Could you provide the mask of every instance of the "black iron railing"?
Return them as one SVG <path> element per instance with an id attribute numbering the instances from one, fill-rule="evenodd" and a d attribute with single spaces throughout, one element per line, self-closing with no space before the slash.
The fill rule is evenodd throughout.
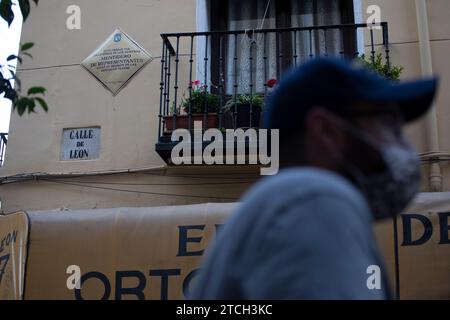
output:
<path id="1" fill-rule="evenodd" d="M 388 24 L 384 22 L 376 26 L 365 24 L 352 24 L 270 29 L 185 33 L 169 33 L 161 35 L 163 42 L 162 49 L 160 87 L 160 97 L 157 152 L 166 160 L 168 151 L 173 147 L 169 137 L 174 130 L 180 128 L 194 130 L 194 121 L 201 121 L 203 130 L 213 127 L 220 129 L 258 127 L 262 116 L 261 103 L 271 91 L 271 86 L 279 79 L 288 68 L 297 66 L 309 59 L 320 56 L 336 56 L 345 59 L 352 59 L 364 54 L 375 61 L 377 54 L 382 54 L 386 64 L 390 65 L 388 30 Z M 246 101 L 246 108 L 240 108 L 242 100 Z M 249 113 L 243 117 L 242 111 Z M 363 47 L 364 52 L 357 49 Z"/>
<path id="2" fill-rule="evenodd" d="M 5 158 L 7 142 L 8 138 L 8 134 L 6 133 L 0 133 L 0 167 L 3 165 Z"/>

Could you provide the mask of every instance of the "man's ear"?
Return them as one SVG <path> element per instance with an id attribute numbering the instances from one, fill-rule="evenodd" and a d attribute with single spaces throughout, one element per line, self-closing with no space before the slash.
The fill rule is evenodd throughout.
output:
<path id="1" fill-rule="evenodd" d="M 308 114 L 305 120 L 306 131 L 317 148 L 323 152 L 330 153 L 335 153 L 345 147 L 345 136 L 337 123 L 336 117 L 329 111 L 321 107 L 314 107 Z"/>

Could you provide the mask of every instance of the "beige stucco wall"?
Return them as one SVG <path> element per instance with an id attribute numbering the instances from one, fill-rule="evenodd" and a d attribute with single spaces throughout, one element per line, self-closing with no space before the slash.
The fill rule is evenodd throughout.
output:
<path id="1" fill-rule="evenodd" d="M 450 118 L 450 65 L 448 57 L 450 56 L 450 23 L 448 17 L 450 10 L 450 1 L 442 0 L 426 0 L 428 13 L 433 71 L 440 79 L 440 89 L 435 103 L 438 120 L 438 131 L 440 146 L 440 150 L 431 150 L 429 146 L 425 118 L 416 122 L 407 128 L 407 134 L 419 152 L 437 151 L 450 152 L 450 129 L 448 125 Z M 377 0 L 373 1 L 363 0 L 361 7 L 365 8 L 369 5 L 380 5 L 383 21 L 389 22 L 389 30 L 391 57 L 394 64 L 401 65 L 405 68 L 402 78 L 406 80 L 417 78 L 422 76 L 416 9 L 415 0 L 398 0 L 394 1 L 384 0 Z M 450 165 L 444 161 L 441 165 L 443 176 L 443 191 L 450 191 Z M 428 165 L 423 166 L 424 177 L 423 191 L 428 191 Z"/>
<path id="2" fill-rule="evenodd" d="M 81 173 L 161 167 L 165 165 L 155 151 L 157 136 L 160 86 L 161 52 L 162 42 L 160 34 L 170 32 L 196 31 L 196 0 L 183 1 L 175 0 L 129 0 L 75 1 L 49 0 L 41 3 L 32 13 L 24 26 L 21 42 L 31 41 L 37 43 L 32 52 L 34 59 L 26 61 L 21 67 L 20 76 L 25 88 L 34 85 L 41 85 L 47 88 L 48 115 L 42 112 L 21 117 L 13 113 L 11 120 L 7 159 L 0 171 L 0 176 L 10 176 L 25 173 Z M 43 180 L 1 185 L 0 190 L 3 211 L 79 208 L 99 208 L 125 206 L 153 206 L 228 201 L 238 198 L 258 176 L 258 168 L 246 167 L 231 168 L 175 168 L 167 170 L 150 170 L 139 173 L 58 179 L 59 184 Z M 149 64 L 115 97 L 84 69 L 79 64 L 118 27 L 127 33 L 153 56 L 154 61 Z M 99 160 L 60 162 L 60 148 L 63 128 L 101 126 L 101 151 Z M 81 30 L 67 30 L 66 25 L 66 8 L 70 5 L 78 5 L 82 11 Z M 187 75 L 188 56 L 181 56 L 180 75 Z M 188 81 L 180 76 L 180 97 Z M 188 53 L 188 44 L 183 42 L 181 46 L 181 54 Z M 140 193 L 99 189 L 95 187 L 136 191 Z M 72 183 L 92 186 L 82 187 L 63 183 Z"/>
<path id="3" fill-rule="evenodd" d="M 196 167 L 184 168 L 172 167 L 167 169 L 151 170 L 142 172 L 82 177 L 53 178 L 49 177 L 25 182 L 2 185 L 0 191 L 4 212 L 9 213 L 21 210 L 39 210 L 58 209 L 62 210 L 71 209 L 86 209 L 124 207 L 137 207 L 160 206 L 194 204 L 210 202 L 235 202 L 259 177 L 259 169 L 251 166 L 229 167 Z"/>
<path id="4" fill-rule="evenodd" d="M 13 114 L 11 121 L 8 149 L 5 166 L 0 169 L 0 176 L 39 172 L 54 173 L 88 172 L 159 167 L 165 165 L 153 149 L 157 139 L 157 115 L 159 107 L 159 94 L 161 43 L 160 33 L 191 31 L 196 31 L 196 0 L 132 0 L 46 0 L 33 10 L 23 29 L 22 42 L 33 41 L 37 45 L 32 49 L 33 60 L 25 59 L 20 74 L 25 88 L 34 85 L 43 85 L 49 90 L 46 99 L 50 107 L 48 115 L 42 112 L 20 118 Z M 38 210 L 61 208 L 96 208 L 130 206 L 149 206 L 194 203 L 212 201 L 207 198 L 188 198 L 160 195 L 123 193 L 116 191 L 31 181 L 22 183 L 0 186 L 0 195 L 4 212 L 9 212 L 21 209 Z M 122 28 L 156 59 L 145 67 L 115 98 L 93 77 L 78 65 L 81 62 L 118 27 Z M 378 4 L 382 10 L 382 20 L 389 22 L 391 53 L 394 64 L 402 64 L 405 68 L 403 79 L 410 79 L 421 75 L 415 2 L 411 0 L 362 0 L 363 13 L 367 5 Z M 436 104 L 439 118 L 439 132 L 442 151 L 450 151 L 449 127 L 450 81 L 450 23 L 446 16 L 450 11 L 450 0 L 428 0 L 433 66 L 442 79 L 441 88 Z M 176 168 L 161 175 L 143 174 L 125 174 L 117 176 L 97 176 L 93 181 L 104 183 L 140 183 L 139 189 L 150 192 L 239 197 L 251 184 L 226 185 L 214 184 L 186 185 L 186 178 L 168 177 L 174 174 L 172 170 L 178 175 L 192 173 L 192 168 Z M 95 161 L 59 162 L 62 128 L 101 126 L 102 130 L 100 159 Z M 223 171 L 240 176 L 239 170 L 253 172 L 249 180 L 257 180 L 257 168 L 233 168 L 197 168 L 199 175 L 206 175 L 215 182 L 224 181 Z M 429 151 L 424 123 L 420 121 L 407 129 L 408 133 L 420 152 Z M 66 30 L 66 7 L 74 4 L 80 6 L 82 13 L 82 30 Z M 450 166 L 443 163 L 444 181 L 444 190 L 450 191 Z M 187 70 L 186 58 L 180 68 Z M 426 183 L 427 166 L 424 170 Z M 180 79 L 180 83 L 186 83 L 185 79 Z M 108 184 L 110 188 L 118 187 Z"/>
<path id="5" fill-rule="evenodd" d="M 428 7 L 428 13 L 430 25 L 431 48 L 433 60 L 433 66 L 434 72 L 440 76 L 441 80 L 441 86 L 439 94 L 436 101 L 436 105 L 438 118 L 438 128 L 440 147 L 442 151 L 450 152 L 450 89 L 450 20 L 447 18 L 450 13 L 450 1 L 442 0 L 431 0 Z M 450 190 L 450 165 L 448 162 L 442 165 L 444 176 L 444 186 L 445 190 Z"/>
<path id="6" fill-rule="evenodd" d="M 161 45 L 160 33 L 183 30 L 195 30 L 195 1 L 183 1 L 167 0 L 163 1 L 147 0 L 124 1 L 114 0 L 92 1 L 87 0 L 73 1 L 49 0 L 41 3 L 32 13 L 24 26 L 22 42 L 35 41 L 36 47 L 32 50 L 34 60 L 25 59 L 20 75 L 25 88 L 37 84 L 45 86 L 48 90 L 47 100 L 50 109 L 48 114 L 43 113 L 19 118 L 14 113 L 11 122 L 7 160 L 0 173 L 2 176 L 26 172 L 81 172 L 159 166 L 163 163 L 154 151 L 157 127 L 157 115 L 159 108 L 159 88 Z M 111 34 L 117 27 L 121 28 L 145 48 L 155 59 L 140 72 L 116 98 L 102 86 L 96 79 L 78 65 Z M 80 162 L 59 162 L 61 136 L 63 128 L 83 127 L 101 126 L 102 130 L 100 159 L 96 161 Z M 74 4 L 80 6 L 82 15 L 81 30 L 67 30 L 66 25 L 66 7 Z"/>

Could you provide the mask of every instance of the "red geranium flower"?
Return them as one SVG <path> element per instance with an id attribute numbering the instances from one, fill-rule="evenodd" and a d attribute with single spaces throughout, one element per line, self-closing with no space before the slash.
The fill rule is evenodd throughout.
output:
<path id="1" fill-rule="evenodd" d="M 277 80 L 275 79 L 270 79 L 269 81 L 268 79 L 267 86 L 270 88 L 272 88 L 276 86 L 277 82 Z"/>

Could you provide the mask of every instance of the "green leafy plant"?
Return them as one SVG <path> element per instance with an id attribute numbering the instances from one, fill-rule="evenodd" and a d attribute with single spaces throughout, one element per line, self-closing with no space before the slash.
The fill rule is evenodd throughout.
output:
<path id="1" fill-rule="evenodd" d="M 404 69 L 402 66 L 396 66 L 388 65 L 383 58 L 382 54 L 378 53 L 374 58 L 369 57 L 364 54 L 357 58 L 363 65 L 376 72 L 387 79 L 395 81 L 399 81 L 401 75 Z"/>
<path id="2" fill-rule="evenodd" d="M 12 0 L 1 0 L 0 3 L 0 16 L 7 22 L 9 26 L 11 25 L 14 19 L 14 13 L 11 6 L 15 5 Z M 28 18 L 30 11 L 31 8 L 29 0 L 18 0 L 19 6 L 23 17 L 23 21 L 24 21 Z M 33 0 L 33 1 L 37 6 L 39 1 L 39 0 Z"/>
<path id="3" fill-rule="evenodd" d="M 255 108 L 259 108 L 262 110 L 264 107 L 264 96 L 261 94 L 255 94 L 251 95 L 245 94 L 238 94 L 235 99 L 233 96 L 232 98 L 226 102 L 225 106 L 225 110 L 229 110 L 233 108 L 234 108 L 235 105 L 239 106 L 240 105 L 251 105 Z"/>
<path id="4" fill-rule="evenodd" d="M 32 55 L 26 51 L 30 49 L 35 45 L 32 43 L 24 43 L 20 48 L 19 55 L 11 55 L 7 58 L 8 64 L 8 71 L 10 74 L 10 78 L 4 78 L 5 68 L 4 66 L 0 66 L 1 73 L 0 74 L 0 94 L 4 92 L 4 97 L 11 100 L 14 110 L 16 110 L 21 117 L 27 110 L 30 113 L 35 112 L 36 105 L 40 105 L 42 109 L 46 112 L 48 111 L 48 106 L 46 102 L 43 98 L 46 92 L 45 87 L 37 86 L 29 88 L 26 95 L 22 95 L 22 87 L 20 79 L 16 75 L 14 67 L 10 63 L 15 60 L 17 60 L 19 64 L 22 64 L 22 60 L 21 56 L 24 55 L 32 58 Z M 12 85 L 12 80 L 14 80 L 17 85 L 14 89 Z"/>
<path id="5" fill-rule="evenodd" d="M 20 46 L 19 55 L 12 54 L 7 59 L 6 64 L 0 66 L 0 95 L 4 93 L 4 98 L 11 100 L 13 108 L 21 117 L 28 109 L 28 113 L 35 112 L 36 105 L 40 105 L 43 110 L 47 112 L 48 110 L 48 105 L 42 96 L 46 94 L 46 88 L 39 86 L 29 88 L 26 95 L 22 94 L 22 89 L 21 82 L 16 73 L 16 67 L 12 64 L 14 60 L 17 60 L 18 64 L 22 64 L 23 60 L 22 56 L 26 56 L 32 59 L 32 55 L 28 52 L 34 45 L 34 43 L 28 42 Z M 16 5 L 12 0 L 0 0 L 0 17 L 5 20 L 10 27 L 14 19 L 14 13 L 11 6 Z M 30 11 L 30 0 L 18 0 L 18 2 L 24 21 L 28 18 Z M 37 5 L 40 0 L 32 0 Z M 16 88 L 12 85 L 15 80 Z"/>
<path id="6" fill-rule="evenodd" d="M 198 80 L 191 83 L 192 89 L 187 98 L 184 98 L 181 104 L 181 108 L 184 112 L 189 113 L 189 111 L 193 114 L 205 112 L 205 106 L 208 113 L 217 113 L 220 108 L 220 99 L 218 95 L 211 93 L 207 91 L 205 86 L 201 86 L 200 82 Z"/>
<path id="7" fill-rule="evenodd" d="M 170 109 L 170 114 L 168 115 L 175 115 L 173 114 L 180 115 L 180 107 L 178 107 L 174 104 L 176 103 L 173 103 Z"/>

